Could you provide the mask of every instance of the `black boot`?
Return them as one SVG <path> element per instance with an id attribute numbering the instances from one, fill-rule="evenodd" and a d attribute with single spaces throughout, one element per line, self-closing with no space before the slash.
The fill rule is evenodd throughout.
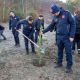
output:
<path id="1" fill-rule="evenodd" d="M 20 44 L 16 44 L 13 46 L 17 47 L 20 47 Z"/>
<path id="2" fill-rule="evenodd" d="M 72 50 L 72 54 L 75 54 L 75 50 Z"/>
<path id="3" fill-rule="evenodd" d="M 4 40 L 6 40 L 6 37 L 4 37 Z"/>
<path id="4" fill-rule="evenodd" d="M 68 73 L 73 73 L 73 70 L 70 68 L 66 68 L 65 72 Z"/>
<path id="5" fill-rule="evenodd" d="M 16 47 L 17 46 L 16 42 L 14 46 Z"/>
<path id="6" fill-rule="evenodd" d="M 57 64 L 53 67 L 56 68 L 60 68 L 64 65 L 60 64 Z"/>
<path id="7" fill-rule="evenodd" d="M 29 55 L 29 51 L 26 47 L 26 54 Z"/>
<path id="8" fill-rule="evenodd" d="M 1 36 L 3 37 L 3 40 L 6 40 L 6 38 L 3 34 L 2 32 Z"/>
<path id="9" fill-rule="evenodd" d="M 78 49 L 78 54 L 80 54 L 80 49 Z"/>
<path id="10" fill-rule="evenodd" d="M 35 54 L 37 53 L 34 51 L 32 51 L 33 56 Z"/>
<path id="11" fill-rule="evenodd" d="M 18 47 L 20 47 L 20 44 L 15 45 Z"/>

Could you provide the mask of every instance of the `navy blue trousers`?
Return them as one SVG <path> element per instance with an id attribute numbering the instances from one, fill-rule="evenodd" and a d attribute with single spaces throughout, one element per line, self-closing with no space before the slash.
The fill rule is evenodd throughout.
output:
<path id="1" fill-rule="evenodd" d="M 14 37 L 15 45 L 16 45 L 20 44 L 19 39 L 19 34 L 14 28 L 12 31 Z"/>
<path id="2" fill-rule="evenodd" d="M 27 40 L 24 36 L 24 38 L 26 50 L 30 51 L 29 50 L 29 43 L 28 38 Z M 25 34 L 27 37 L 33 41 L 34 41 L 34 36 L 33 35 L 31 36 Z M 32 50 L 32 52 L 35 52 L 35 48 L 33 43 L 30 42 Z"/>
<path id="3" fill-rule="evenodd" d="M 63 51 L 65 47 L 66 56 L 67 66 L 65 67 L 70 68 L 71 68 L 73 64 L 72 57 L 72 44 L 69 39 L 69 38 L 64 37 L 60 36 L 57 36 L 57 40 L 58 52 L 58 59 L 57 63 L 58 65 L 62 65 L 63 59 Z"/>
<path id="4" fill-rule="evenodd" d="M 80 49 L 80 34 L 76 34 L 74 40 L 72 50 L 75 50 L 75 44 L 77 44 L 77 49 Z"/>
<path id="5" fill-rule="evenodd" d="M 35 34 L 35 43 L 39 42 L 38 41 L 39 31 L 36 31 Z"/>

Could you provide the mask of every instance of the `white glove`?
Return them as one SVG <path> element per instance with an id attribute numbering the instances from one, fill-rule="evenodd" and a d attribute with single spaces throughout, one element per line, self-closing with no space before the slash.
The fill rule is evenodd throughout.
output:
<path id="1" fill-rule="evenodd" d="M 74 40 L 74 38 L 69 38 L 70 42 L 73 42 Z"/>

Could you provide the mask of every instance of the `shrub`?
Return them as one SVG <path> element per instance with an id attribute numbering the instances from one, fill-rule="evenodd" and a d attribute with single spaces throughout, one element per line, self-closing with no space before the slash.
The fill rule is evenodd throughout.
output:
<path id="1" fill-rule="evenodd" d="M 35 10 L 33 9 L 29 9 L 27 13 L 28 16 L 31 16 L 35 19 L 37 16 L 37 14 Z"/>

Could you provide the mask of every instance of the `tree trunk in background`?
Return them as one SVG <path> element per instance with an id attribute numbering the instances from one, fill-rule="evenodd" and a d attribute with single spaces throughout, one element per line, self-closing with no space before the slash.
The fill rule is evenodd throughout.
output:
<path id="1" fill-rule="evenodd" d="M 30 12 L 28 11 L 31 11 L 35 13 L 42 14 L 44 15 L 49 14 L 49 11 L 51 3 L 58 1 L 58 0 L 0 0 L 0 6 L 1 12 L 0 13 L 0 17 L 2 17 L 1 19 L 5 20 L 3 19 L 8 20 L 8 15 L 10 10 L 12 10 L 17 13 L 17 15 L 21 16 L 21 17 L 25 15 L 28 15 L 26 14 Z M 3 2 L 3 6 L 2 4 Z M 59 3 L 60 2 L 58 2 L 58 3 Z M 5 15 L 5 13 L 6 13 L 6 14 Z M 4 16 L 2 16 L 2 15 L 3 15 Z"/>
<path id="2" fill-rule="evenodd" d="M 3 14 L 2 21 L 4 21 L 5 17 L 5 0 L 2 1 L 4 1 L 3 4 Z"/>
<path id="3" fill-rule="evenodd" d="M 22 6 L 23 14 L 25 12 L 24 7 L 24 0 L 20 0 L 22 1 Z"/>

